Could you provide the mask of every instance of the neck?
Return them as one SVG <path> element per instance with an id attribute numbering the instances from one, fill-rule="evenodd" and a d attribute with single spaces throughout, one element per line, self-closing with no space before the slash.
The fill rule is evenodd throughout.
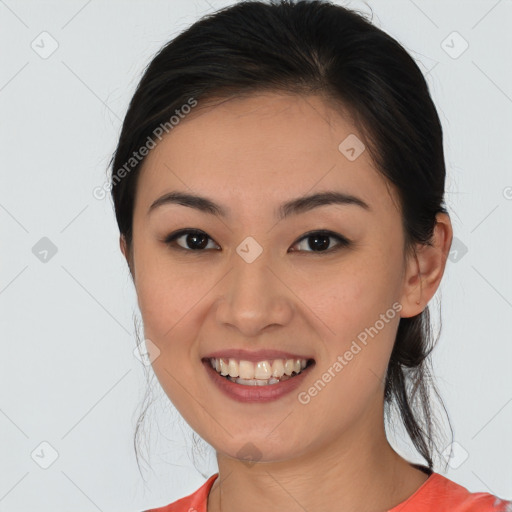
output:
<path id="1" fill-rule="evenodd" d="M 360 425 L 341 435 L 333 442 L 320 444 L 316 447 L 306 450 L 299 456 L 276 462 L 261 462 L 250 465 L 243 461 L 217 454 L 219 474 L 208 496 L 207 512 L 238 512 L 242 507 L 245 512 L 259 512 L 263 510 L 285 510 L 289 512 L 319 512 L 327 510 L 342 510 L 346 512 L 386 511 L 404 501 L 424 483 L 428 475 L 413 466 L 394 451 L 387 440 L 383 421 L 371 423 L 366 422 L 367 428 L 362 430 Z"/>

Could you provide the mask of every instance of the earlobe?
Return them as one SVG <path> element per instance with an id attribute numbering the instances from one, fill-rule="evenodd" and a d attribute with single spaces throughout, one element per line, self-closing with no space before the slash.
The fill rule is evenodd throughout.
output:
<path id="1" fill-rule="evenodd" d="M 120 249 L 128 265 L 131 274 L 133 279 L 133 273 L 132 256 L 128 248 L 124 235 L 120 235 L 119 244 L 120 242 Z"/>
<path id="2" fill-rule="evenodd" d="M 402 303 L 401 317 L 405 318 L 415 316 L 422 312 L 439 287 L 444 271 L 452 240 L 453 233 L 449 215 L 442 213 L 436 215 L 436 223 L 431 244 L 417 244 L 414 253 L 408 259 L 404 278 L 401 305 Z"/>
<path id="3" fill-rule="evenodd" d="M 120 235 L 119 244 L 120 242 L 120 249 L 126 260 L 127 258 L 126 241 L 124 235 Z"/>

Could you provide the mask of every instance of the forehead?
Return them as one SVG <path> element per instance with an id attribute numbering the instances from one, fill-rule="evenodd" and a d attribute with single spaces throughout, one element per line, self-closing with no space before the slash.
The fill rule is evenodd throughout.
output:
<path id="1" fill-rule="evenodd" d="M 303 195 L 315 189 L 336 189 L 362 196 L 369 203 L 384 203 L 383 194 L 388 188 L 383 177 L 375 168 L 368 152 L 362 145 L 362 137 L 351 121 L 336 108 L 319 96 L 306 96 L 272 93 L 265 93 L 246 97 L 232 98 L 211 104 L 199 105 L 186 116 L 150 151 L 143 164 L 138 182 L 137 203 L 146 208 L 156 197 L 175 188 L 188 189 L 210 196 L 214 194 L 220 202 L 258 205 L 270 201 L 280 202 L 288 197 Z M 355 147 L 356 159 L 345 150 Z"/>

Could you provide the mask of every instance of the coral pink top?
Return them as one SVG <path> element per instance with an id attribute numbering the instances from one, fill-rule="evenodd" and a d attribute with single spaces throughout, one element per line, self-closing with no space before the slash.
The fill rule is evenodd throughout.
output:
<path id="1" fill-rule="evenodd" d="M 388 512 L 512 512 L 512 501 L 506 501 L 486 492 L 471 493 L 467 489 L 436 472 L 432 472 L 427 480 L 406 500 L 389 510 Z M 166 506 L 145 511 L 146 512 L 207 512 L 207 498 L 210 490 L 219 473 L 216 473 L 209 478 L 197 491 Z"/>

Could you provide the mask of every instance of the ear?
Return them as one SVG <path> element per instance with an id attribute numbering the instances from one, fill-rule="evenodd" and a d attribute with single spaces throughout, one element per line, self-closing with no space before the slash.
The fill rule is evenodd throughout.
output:
<path id="1" fill-rule="evenodd" d="M 126 260 L 130 270 L 130 272 L 133 278 L 132 264 L 132 260 L 130 252 L 127 246 L 127 243 L 125 238 L 124 235 L 120 235 L 119 244 L 120 242 L 120 248 L 122 253 Z"/>
<path id="2" fill-rule="evenodd" d="M 415 316 L 422 312 L 439 287 L 443 275 L 453 236 L 453 232 L 449 215 L 440 212 L 436 217 L 436 223 L 433 234 L 433 238 L 430 244 L 417 244 L 414 253 L 409 256 L 407 260 L 400 303 L 402 304 L 401 317 L 405 318 Z"/>
<path id="3" fill-rule="evenodd" d="M 119 239 L 120 247 L 122 253 L 127 261 L 128 261 L 127 250 L 126 240 L 124 236 L 124 235 L 121 234 Z"/>

